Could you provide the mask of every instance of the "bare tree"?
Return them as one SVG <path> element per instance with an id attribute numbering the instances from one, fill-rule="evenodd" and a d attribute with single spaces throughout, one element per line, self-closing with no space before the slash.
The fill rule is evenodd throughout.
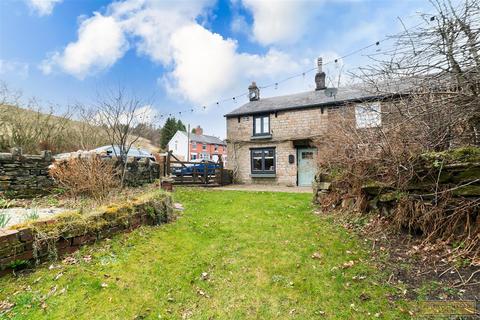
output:
<path id="1" fill-rule="evenodd" d="M 132 146 L 138 141 L 142 133 L 135 129 L 139 123 L 144 122 L 147 115 L 142 109 L 146 104 L 133 95 L 128 95 L 124 88 L 119 87 L 115 90 L 108 90 L 103 94 L 99 94 L 95 108 L 95 115 L 89 120 L 99 127 L 103 128 L 112 146 L 114 154 L 120 164 L 121 171 L 120 178 L 122 188 L 124 185 L 128 159 L 128 154 Z"/>
<path id="2" fill-rule="evenodd" d="M 478 258 L 480 251 L 479 230 L 473 222 L 478 212 L 478 198 L 454 197 L 452 190 L 462 187 L 463 181 L 439 183 L 444 163 L 450 166 L 448 156 L 456 152 L 430 153 L 466 146 L 458 154 L 475 154 L 477 149 L 468 146 L 480 144 L 480 62 L 479 58 L 480 42 L 480 3 L 476 1 L 463 1 L 453 6 L 449 0 L 432 0 L 434 13 L 421 15 L 422 23 L 390 37 L 393 42 L 392 48 L 370 54 L 371 64 L 354 72 L 354 76 L 372 96 L 379 97 L 380 103 L 353 104 L 329 114 L 329 133 L 316 140 L 320 155 L 319 178 L 323 176 L 334 181 L 335 190 L 322 200 L 323 208 L 330 208 L 342 199 L 354 197 L 357 209 L 362 212 L 369 209 L 364 187 L 371 183 L 388 190 L 394 190 L 400 194 L 398 207 L 386 217 L 396 224 L 421 229 L 427 241 L 434 242 L 438 240 L 448 242 L 455 240 L 466 244 L 461 253 Z M 380 115 L 381 123 L 371 126 L 358 126 L 357 110 L 370 107 L 367 113 Z M 420 194 L 414 194 L 410 187 L 426 182 Z M 434 155 L 434 161 L 428 155 Z"/>
<path id="3" fill-rule="evenodd" d="M 448 0 L 431 0 L 435 13 L 421 15 L 423 22 L 412 29 L 407 29 L 403 32 L 390 37 L 394 44 L 392 48 L 370 55 L 372 62 L 369 66 L 360 68 L 354 75 L 368 85 L 368 90 L 378 94 L 388 95 L 402 93 L 409 94 L 398 99 L 391 113 L 396 113 L 398 126 L 409 125 L 417 129 L 416 139 L 423 143 L 423 147 L 428 150 L 440 150 L 461 144 L 479 144 L 480 116 L 480 52 L 480 5 L 478 1 L 465 1 L 455 6 Z"/>
<path id="4" fill-rule="evenodd" d="M 69 134 L 69 128 L 71 113 L 68 109 L 62 115 L 55 115 L 53 109 L 60 109 L 56 106 L 52 106 L 47 109 L 41 107 L 39 102 L 34 98 L 24 102 L 20 91 L 11 90 L 5 83 L 0 83 L 0 149 L 7 151 L 12 147 L 21 147 L 26 153 L 37 153 L 42 150 L 63 151 L 73 148 Z"/>

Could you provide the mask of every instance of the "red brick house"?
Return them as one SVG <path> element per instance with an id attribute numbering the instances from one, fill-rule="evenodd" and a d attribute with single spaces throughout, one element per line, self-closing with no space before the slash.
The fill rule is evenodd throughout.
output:
<path id="1" fill-rule="evenodd" d="M 225 163 L 227 159 L 227 147 L 226 142 L 217 137 L 203 134 L 203 130 L 199 125 L 194 129 L 194 133 L 189 133 L 182 131 L 177 131 L 168 144 L 168 150 L 173 152 L 175 156 L 181 159 L 190 161 L 199 159 L 215 161 L 218 161 L 220 154 Z"/>

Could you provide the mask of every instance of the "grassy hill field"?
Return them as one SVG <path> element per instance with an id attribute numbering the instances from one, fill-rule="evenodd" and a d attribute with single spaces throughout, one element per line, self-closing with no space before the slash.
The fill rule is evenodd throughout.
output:
<path id="1" fill-rule="evenodd" d="M 82 121 L 74 120 L 69 113 L 61 116 L 53 114 L 51 111 L 28 109 L 9 105 L 0 105 L 0 152 L 7 152 L 13 147 L 22 147 L 24 153 L 36 154 L 43 150 L 50 150 L 55 153 L 67 152 L 81 150 L 88 150 L 111 143 L 103 129 Z M 158 151 L 158 147 L 156 146 L 148 139 L 140 137 L 135 144 L 136 147 L 145 148 L 151 152 Z"/>

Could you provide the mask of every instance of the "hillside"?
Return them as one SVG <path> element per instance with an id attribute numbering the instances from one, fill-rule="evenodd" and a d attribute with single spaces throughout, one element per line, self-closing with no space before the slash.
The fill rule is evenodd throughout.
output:
<path id="1" fill-rule="evenodd" d="M 110 141 L 102 128 L 94 126 L 85 122 L 71 119 L 70 115 L 62 116 L 54 115 L 53 112 L 46 112 L 22 108 L 16 106 L 6 105 L 0 105 L 0 152 L 7 152 L 13 147 L 22 147 L 25 153 L 29 153 L 33 154 L 38 153 L 42 150 L 50 150 L 54 153 L 68 152 L 80 150 L 89 150 L 101 146 L 110 144 Z M 135 144 L 136 147 L 145 148 L 151 152 L 158 151 L 159 148 L 147 138 L 140 137 Z"/>

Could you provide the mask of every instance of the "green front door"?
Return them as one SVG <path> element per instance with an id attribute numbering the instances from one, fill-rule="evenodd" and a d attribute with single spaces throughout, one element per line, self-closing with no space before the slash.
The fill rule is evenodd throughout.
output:
<path id="1" fill-rule="evenodd" d="M 317 167 L 317 161 L 316 163 L 317 155 L 317 148 L 298 148 L 297 151 L 297 159 L 298 181 L 298 186 L 312 186 Z"/>

